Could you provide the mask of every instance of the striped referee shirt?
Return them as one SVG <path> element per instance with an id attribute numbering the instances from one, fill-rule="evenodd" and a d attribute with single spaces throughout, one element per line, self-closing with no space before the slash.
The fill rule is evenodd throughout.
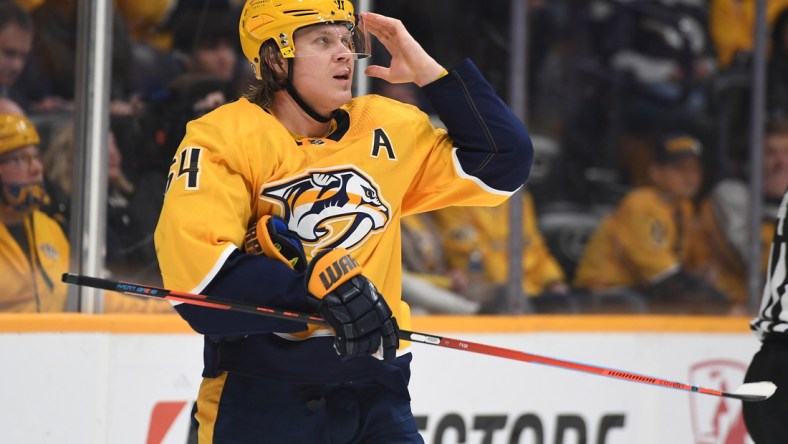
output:
<path id="1" fill-rule="evenodd" d="M 788 226 L 786 226 L 786 215 L 788 204 L 788 191 L 786 191 L 779 207 L 775 235 L 771 246 L 768 270 L 761 303 L 757 317 L 751 321 L 750 327 L 762 341 L 770 333 L 788 333 L 788 236 Z"/>

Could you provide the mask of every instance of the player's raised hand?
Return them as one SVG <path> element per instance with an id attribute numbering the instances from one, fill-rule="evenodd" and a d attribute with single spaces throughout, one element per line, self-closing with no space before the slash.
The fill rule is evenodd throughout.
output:
<path id="1" fill-rule="evenodd" d="M 392 56 L 390 68 L 377 65 L 372 65 L 366 68 L 365 73 L 369 76 L 383 79 L 391 83 L 403 83 L 412 82 L 421 87 L 437 79 L 445 69 L 433 59 L 409 33 L 400 20 L 369 12 L 360 13 L 365 23 L 367 30 L 377 37 L 379 41 L 383 44 Z"/>

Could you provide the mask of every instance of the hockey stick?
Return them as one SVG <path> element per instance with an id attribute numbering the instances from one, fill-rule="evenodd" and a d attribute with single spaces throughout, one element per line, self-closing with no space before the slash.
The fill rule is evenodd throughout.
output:
<path id="1" fill-rule="evenodd" d="M 398 338 L 408 341 L 488 355 L 509 359 L 567 369 L 634 382 L 716 396 L 732 398 L 747 401 L 761 401 L 770 397 L 777 388 L 771 381 L 746 383 L 733 392 L 727 392 L 615 369 L 552 358 L 505 348 L 400 329 Z M 324 319 L 316 315 L 248 304 L 210 296 L 183 292 L 132 283 L 116 281 L 68 273 L 63 273 L 62 281 L 70 284 L 108 290 L 132 295 L 156 298 L 217 309 L 241 312 L 331 327 Z"/>

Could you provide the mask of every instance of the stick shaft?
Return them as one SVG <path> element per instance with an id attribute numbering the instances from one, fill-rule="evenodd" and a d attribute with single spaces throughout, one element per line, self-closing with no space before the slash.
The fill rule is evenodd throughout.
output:
<path id="1" fill-rule="evenodd" d="M 644 375 L 587 364 L 548 357 L 510 349 L 462 340 L 431 335 L 425 340 L 418 336 L 428 336 L 407 331 L 408 335 L 402 339 L 449 348 L 483 354 L 530 363 L 534 363 L 571 370 L 635 382 L 719 396 L 728 396 L 725 392 L 662 379 Z"/>
<path id="2" fill-rule="evenodd" d="M 66 283 L 76 285 L 90 287 L 144 297 L 163 299 L 170 301 L 202 306 L 216 309 L 241 312 L 275 318 L 295 321 L 324 326 L 330 326 L 323 318 L 311 314 L 251 305 L 240 302 L 205 295 L 183 292 L 145 285 L 86 276 L 69 273 L 64 273 L 62 279 Z"/>
<path id="3" fill-rule="evenodd" d="M 703 394 L 733 398 L 748 401 L 759 401 L 769 396 L 735 394 L 722 391 L 630 372 L 543 356 L 505 348 L 463 340 L 444 337 L 400 329 L 399 338 L 403 340 L 531 363 L 540 364 L 633 382 Z M 127 294 L 154 298 L 224 310 L 236 311 L 269 317 L 325 326 L 330 326 L 324 319 L 316 315 L 248 304 L 210 296 L 177 291 L 144 285 L 92 277 L 68 273 L 64 273 L 62 279 L 65 283 L 119 292 Z"/>

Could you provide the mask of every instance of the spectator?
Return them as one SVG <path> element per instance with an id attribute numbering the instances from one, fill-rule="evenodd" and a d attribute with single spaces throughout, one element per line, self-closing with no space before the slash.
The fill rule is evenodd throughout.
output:
<path id="1" fill-rule="evenodd" d="M 707 30 L 707 12 L 705 3 L 700 2 L 663 0 L 627 3 L 621 6 L 615 22 L 618 35 L 616 50 L 611 54 L 609 63 L 616 73 L 615 77 L 625 82 L 618 117 L 621 121 L 623 133 L 619 141 L 618 163 L 630 185 L 639 186 L 648 183 L 649 147 L 648 140 L 664 128 L 704 135 L 707 125 L 708 85 L 717 68 Z"/>
<path id="2" fill-rule="evenodd" d="M 441 210 L 434 213 L 439 226 L 445 234 L 444 246 L 449 264 L 456 269 L 468 271 L 471 284 L 481 280 L 492 285 L 486 293 L 477 291 L 471 297 L 485 304 L 484 311 L 500 313 L 505 312 L 507 308 L 503 302 L 503 289 L 508 280 L 509 228 L 509 206 L 507 202 L 497 207 L 453 207 Z M 566 282 L 563 270 L 548 249 L 537 225 L 535 209 L 532 196 L 526 192 L 524 196 L 523 229 L 524 248 L 523 255 L 523 292 L 530 297 L 542 297 L 543 301 L 556 297 L 568 301 L 569 286 Z M 528 302 L 535 302 L 538 311 L 540 302 L 532 298 Z M 567 303 L 565 308 L 570 309 L 572 303 Z"/>
<path id="3" fill-rule="evenodd" d="M 61 274 L 68 271 L 69 245 L 61 229 L 56 222 L 39 209 L 49 199 L 43 188 L 43 169 L 39 156 L 39 137 L 33 124 L 25 117 L 18 113 L 20 107 L 4 99 L 0 107 L 0 183 L 2 190 L 0 197 L 0 279 L 3 283 L 3 291 L 0 297 L 0 312 L 56 312 L 65 310 L 67 292 L 66 285 L 60 281 Z"/>
<path id="4" fill-rule="evenodd" d="M 3 0 L 0 4 L 0 96 L 11 99 L 24 106 L 23 98 L 14 87 L 25 65 L 33 43 L 33 22 L 28 13 L 14 2 Z"/>
<path id="5" fill-rule="evenodd" d="M 711 0 L 709 4 L 709 11 L 710 31 L 715 46 L 720 68 L 726 69 L 750 64 L 754 42 L 755 10 L 756 0 Z M 767 22 L 770 27 L 774 24 L 777 17 L 788 5 L 788 0 L 768 0 L 766 4 L 766 14 Z"/>
<path id="6" fill-rule="evenodd" d="M 21 107 L 8 99 L 0 99 L 0 279 L 3 283 L 3 292 L 0 296 L 0 312 L 60 312 L 65 310 L 67 289 L 59 277 L 69 270 L 70 245 L 62 229 L 54 219 L 40 209 L 51 201 L 44 188 L 44 170 L 39 154 L 38 146 L 40 139 L 34 126 L 22 113 Z M 166 301 L 147 299 L 107 292 L 104 300 L 106 312 L 172 312 L 171 305 Z"/>
<path id="7" fill-rule="evenodd" d="M 749 232 L 747 228 L 750 197 L 748 185 L 744 181 L 729 179 L 717 184 L 708 198 L 701 204 L 700 211 L 699 251 L 708 277 L 721 291 L 729 295 L 734 303 L 739 305 L 743 311 L 747 298 L 747 264 L 749 260 Z M 788 187 L 788 120 L 772 120 L 766 130 L 763 172 L 764 176 L 763 193 L 764 206 L 760 234 L 761 250 L 760 267 L 762 274 L 766 272 L 769 254 L 769 245 L 771 244 L 778 216 L 777 211 L 784 192 Z"/>
<path id="8" fill-rule="evenodd" d="M 633 8 L 632 31 L 629 39 L 612 55 L 611 64 L 615 69 L 631 74 L 643 88 L 642 92 L 634 94 L 630 126 L 642 125 L 659 117 L 673 121 L 671 128 L 676 128 L 681 122 L 698 120 L 706 110 L 706 87 L 716 68 L 707 32 L 706 19 L 707 11 L 703 4 L 672 2 L 646 2 L 649 7 Z M 681 97 L 683 92 L 687 97 Z"/>
<path id="9" fill-rule="evenodd" d="M 144 200 L 147 196 L 136 196 L 135 187 L 127 178 L 122 169 L 123 158 L 111 131 L 107 142 L 108 156 L 107 220 L 106 233 L 106 268 L 116 279 L 155 283 L 160 283 L 153 248 L 152 233 L 140 232 L 137 220 L 147 217 L 156 218 L 156 214 L 147 214 L 137 209 L 135 205 L 140 198 Z M 55 134 L 43 158 L 44 167 L 47 172 L 47 186 L 52 196 L 52 204 L 47 210 L 64 228 L 68 233 L 72 187 L 72 161 L 74 153 L 74 125 L 69 123 Z"/>
<path id="10" fill-rule="evenodd" d="M 211 11 L 211 19 L 203 18 L 205 11 L 185 9 L 182 14 L 173 20 L 174 56 L 171 61 L 176 64 L 176 72 L 163 87 L 148 95 L 145 105 L 145 112 L 140 113 L 140 127 L 144 150 L 150 151 L 151 157 L 141 159 L 142 174 L 155 170 L 158 175 L 165 176 L 175 149 L 185 133 L 185 126 L 191 119 L 195 119 L 238 96 L 242 89 L 243 77 L 238 70 L 239 62 L 235 21 L 224 11 Z M 168 77 L 160 72 L 157 77 Z M 149 85 L 153 89 L 159 88 Z"/>
<path id="11" fill-rule="evenodd" d="M 30 103 L 30 112 L 68 111 L 72 110 L 76 83 L 76 71 L 75 66 L 77 47 L 77 7 L 76 0 L 47 0 L 32 13 L 36 31 L 33 49 L 33 56 L 19 82 L 20 91 Z M 112 51 L 112 73 L 110 91 L 110 107 L 113 114 L 127 115 L 135 112 L 133 97 L 135 91 L 130 64 L 132 60 L 130 40 L 125 24 L 119 14 L 115 13 L 113 20 Z"/>
<path id="12" fill-rule="evenodd" d="M 657 145 L 649 171 L 653 185 L 639 187 L 627 194 L 614 212 L 605 218 L 591 238 L 579 263 L 575 278 L 575 286 L 595 294 L 604 294 L 625 289 L 643 294 L 651 310 L 663 312 L 717 312 L 727 310 L 728 300 L 701 278 L 691 273 L 696 266 L 692 241 L 694 234 L 694 215 L 692 199 L 696 198 L 701 182 L 701 146 L 699 140 L 687 135 L 668 135 Z"/>
<path id="13" fill-rule="evenodd" d="M 235 98 L 239 95 L 241 82 L 249 79 L 243 77 L 251 73 L 248 69 L 241 73 L 240 66 L 248 67 L 246 63 L 241 64 L 239 54 L 240 52 L 235 35 L 237 18 L 232 16 L 228 12 L 218 11 L 211 12 L 210 17 L 205 17 L 206 11 L 187 11 L 173 20 L 173 48 L 183 67 L 185 73 L 214 77 L 226 85 L 224 93 L 229 97 Z"/>

